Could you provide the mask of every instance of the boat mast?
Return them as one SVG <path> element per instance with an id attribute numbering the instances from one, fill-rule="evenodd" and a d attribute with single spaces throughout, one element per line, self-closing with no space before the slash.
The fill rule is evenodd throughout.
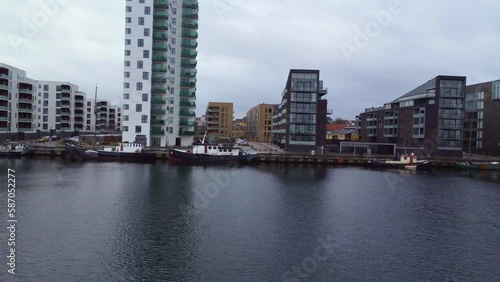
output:
<path id="1" fill-rule="evenodd" d="M 95 120 L 94 125 L 94 137 L 93 148 L 95 151 L 96 147 L 96 136 L 97 118 L 97 83 L 96 85 L 95 92 L 94 109 Z"/>
<path id="2" fill-rule="evenodd" d="M 202 144 L 206 143 L 205 142 L 205 139 L 208 131 L 206 131 L 202 140 Z"/>

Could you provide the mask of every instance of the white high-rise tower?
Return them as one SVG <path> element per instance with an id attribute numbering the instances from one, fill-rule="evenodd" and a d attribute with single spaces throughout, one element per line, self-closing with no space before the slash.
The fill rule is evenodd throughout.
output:
<path id="1" fill-rule="evenodd" d="M 192 143 L 194 134 L 195 116 L 196 67 L 198 27 L 198 0 L 126 0 L 126 7 L 125 50 L 124 72 L 123 115 L 123 141 L 136 141 L 145 142 L 147 146 L 186 146 Z"/>

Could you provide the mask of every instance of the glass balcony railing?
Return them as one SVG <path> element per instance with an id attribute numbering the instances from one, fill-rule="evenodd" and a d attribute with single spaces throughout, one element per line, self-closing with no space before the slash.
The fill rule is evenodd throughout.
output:
<path id="1" fill-rule="evenodd" d="M 165 21 L 154 21 L 153 23 L 153 27 L 156 29 L 166 29 L 164 30 L 168 29 L 168 23 Z"/>
<path id="2" fill-rule="evenodd" d="M 183 107 L 195 107 L 196 105 L 197 104 L 193 101 L 188 101 L 184 102 L 180 102 L 180 106 Z"/>
<path id="3" fill-rule="evenodd" d="M 159 10 L 161 11 L 154 11 L 153 16 L 155 18 L 168 19 L 169 14 L 167 13 L 169 12 L 165 11 Z"/>
<path id="4" fill-rule="evenodd" d="M 181 43 L 181 47 L 188 48 L 196 48 L 198 47 L 198 43 L 196 41 L 192 40 L 183 40 Z"/>
<path id="5" fill-rule="evenodd" d="M 152 81 L 155 82 L 166 82 L 167 80 L 167 78 L 163 76 L 152 76 Z"/>
<path id="6" fill-rule="evenodd" d="M 19 99 L 19 103 L 25 103 L 32 104 L 33 102 L 33 100 L 31 99 Z"/>
<path id="7" fill-rule="evenodd" d="M 151 101 L 152 104 L 166 104 L 166 99 L 162 98 L 152 98 Z"/>
<path id="8" fill-rule="evenodd" d="M 195 60 L 187 60 L 185 59 L 181 61 L 181 67 L 190 68 L 195 68 L 197 65 L 197 61 Z"/>
<path id="9" fill-rule="evenodd" d="M 165 63 L 168 59 L 168 57 L 166 55 L 162 54 L 153 54 L 153 58 L 152 56 L 153 61 L 165 61 Z"/>
<path id="10" fill-rule="evenodd" d="M 168 8 L 168 0 L 155 0 L 154 2 L 154 6 L 157 7 L 164 7 Z"/>
<path id="11" fill-rule="evenodd" d="M 198 38 L 198 32 L 194 31 L 187 30 L 183 30 L 182 33 L 182 37 L 189 38 Z"/>
<path id="12" fill-rule="evenodd" d="M 183 89 L 180 92 L 180 96 L 183 97 L 194 97 L 196 96 L 194 91 L 191 91 Z"/>
<path id="13" fill-rule="evenodd" d="M 195 132 L 193 131 L 189 131 L 180 129 L 179 131 L 179 135 L 182 136 L 194 136 L 195 134 Z"/>
<path id="14" fill-rule="evenodd" d="M 162 109 L 156 109 L 152 108 L 151 110 L 151 114 L 157 114 L 161 115 L 166 114 L 166 110 Z"/>
<path id="15" fill-rule="evenodd" d="M 191 88 L 196 87 L 196 83 L 194 82 L 181 82 L 180 85 L 182 87 L 189 87 Z"/>
<path id="16" fill-rule="evenodd" d="M 166 93 L 167 91 L 167 89 L 163 87 L 153 87 L 152 89 L 152 93 Z"/>
<path id="17" fill-rule="evenodd" d="M 187 9 L 183 11 L 182 16 L 183 18 L 187 18 L 198 19 L 198 10 L 194 9 Z"/>
<path id="18" fill-rule="evenodd" d="M 158 51 L 167 51 L 168 49 L 168 45 L 166 44 L 153 44 L 153 50 Z"/>
<path id="19" fill-rule="evenodd" d="M 154 119 L 150 121 L 150 124 L 153 125 L 165 125 L 165 120 L 156 120 Z"/>
<path id="20" fill-rule="evenodd" d="M 185 28 L 196 29 L 198 28 L 198 24 L 197 20 L 183 20 L 182 23 L 182 27 Z"/>
<path id="21" fill-rule="evenodd" d="M 164 32 L 154 32 L 153 35 L 153 39 L 160 40 L 168 40 L 168 33 Z"/>
<path id="22" fill-rule="evenodd" d="M 33 92 L 33 90 L 25 88 L 21 88 L 20 90 L 19 88 L 19 93 L 23 93 L 32 94 Z"/>
<path id="23" fill-rule="evenodd" d="M 165 131 L 163 130 L 150 130 L 150 134 L 156 136 L 161 136 L 165 135 Z"/>
<path id="24" fill-rule="evenodd" d="M 193 121 L 180 121 L 179 124 L 181 126 L 185 126 L 190 127 L 195 126 L 195 122 Z"/>
<path id="25" fill-rule="evenodd" d="M 0 106 L 0 111 L 8 111 L 9 109 L 9 107 L 7 106 Z"/>
<path id="26" fill-rule="evenodd" d="M 197 51 L 190 50 L 186 49 L 183 49 L 181 53 L 181 56 L 184 57 L 192 58 L 196 58 L 197 54 Z"/>
<path id="27" fill-rule="evenodd" d="M 196 115 L 197 114 L 193 111 L 181 111 L 183 110 L 179 111 L 179 116 L 191 117 L 195 117 Z"/>
<path id="28" fill-rule="evenodd" d="M 0 74 L 0 78 L 9 79 L 9 75 L 7 74 Z"/>
<path id="29" fill-rule="evenodd" d="M 9 90 L 9 89 L 8 85 L 0 84 L 0 90 Z"/>
<path id="30" fill-rule="evenodd" d="M 153 65 L 152 70 L 155 71 L 166 72 L 167 70 L 167 66 L 163 65 Z"/>
<path id="31" fill-rule="evenodd" d="M 184 0 L 183 3 L 182 7 L 185 8 L 198 9 L 198 1 L 194 0 Z"/>
<path id="32" fill-rule="evenodd" d="M 196 77 L 196 71 L 192 72 L 181 72 L 180 75 L 182 77 L 187 77 L 192 78 Z"/>

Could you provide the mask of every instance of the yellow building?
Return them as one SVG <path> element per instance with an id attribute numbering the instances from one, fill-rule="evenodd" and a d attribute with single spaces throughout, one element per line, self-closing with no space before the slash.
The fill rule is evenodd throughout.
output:
<path id="1" fill-rule="evenodd" d="M 247 122 L 246 132 L 246 136 L 248 141 L 264 142 L 272 142 L 273 113 L 274 108 L 274 104 L 266 104 L 262 103 L 254 107 L 247 112 L 246 120 Z"/>
<path id="2" fill-rule="evenodd" d="M 233 103 L 217 102 L 209 102 L 208 105 L 205 118 L 206 120 L 206 128 L 209 136 L 220 137 L 232 137 L 233 125 Z"/>

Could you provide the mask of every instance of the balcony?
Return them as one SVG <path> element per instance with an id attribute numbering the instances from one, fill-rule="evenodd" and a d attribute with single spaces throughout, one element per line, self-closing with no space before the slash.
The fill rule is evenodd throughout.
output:
<path id="1" fill-rule="evenodd" d="M 0 73 L 0 78 L 7 79 L 9 79 L 9 75 L 8 74 L 4 74 Z"/>
<path id="2" fill-rule="evenodd" d="M 152 104 L 166 104 L 166 99 L 162 98 L 152 98 L 151 101 Z"/>
<path id="3" fill-rule="evenodd" d="M 180 126 L 184 126 L 191 127 L 195 126 L 195 122 L 193 121 L 180 121 L 179 124 Z"/>
<path id="4" fill-rule="evenodd" d="M 62 101 L 71 101 L 71 96 L 61 96 L 60 99 Z"/>
<path id="5" fill-rule="evenodd" d="M 198 1 L 194 0 L 184 0 L 183 3 L 182 7 L 185 8 L 198 9 Z"/>
<path id="6" fill-rule="evenodd" d="M 186 49 L 183 49 L 181 53 L 181 56 L 184 57 L 192 58 L 196 58 L 197 54 L 197 51 L 190 50 Z"/>
<path id="7" fill-rule="evenodd" d="M 0 111 L 8 111 L 9 109 L 9 107 L 7 106 L 0 106 Z"/>
<path id="8" fill-rule="evenodd" d="M 158 93 L 163 94 L 167 92 L 167 89 L 163 87 L 153 87 L 152 89 L 152 93 Z"/>
<path id="9" fill-rule="evenodd" d="M 167 70 L 167 66 L 163 65 L 153 65 L 152 69 L 153 71 L 162 72 L 166 72 Z"/>
<path id="10" fill-rule="evenodd" d="M 150 130 L 150 134 L 154 136 L 163 136 L 165 135 L 165 131 L 163 130 Z"/>
<path id="11" fill-rule="evenodd" d="M 197 65 L 197 61 L 195 60 L 182 60 L 181 63 L 181 67 L 190 68 L 195 68 Z"/>
<path id="12" fill-rule="evenodd" d="M 5 116 L 0 116 L 0 121 L 9 121 L 9 118 Z"/>
<path id="13" fill-rule="evenodd" d="M 195 132 L 193 131 L 189 131 L 180 129 L 179 131 L 179 135 L 182 136 L 194 136 L 195 134 Z"/>
<path id="14" fill-rule="evenodd" d="M 71 112 L 67 111 L 69 112 L 62 112 L 61 111 L 60 116 L 71 116 Z"/>
<path id="15" fill-rule="evenodd" d="M 182 77 L 194 78 L 196 77 L 196 73 L 198 72 L 195 71 L 193 72 L 181 72 L 180 75 Z"/>
<path id="16" fill-rule="evenodd" d="M 34 130 L 30 127 L 19 127 L 18 130 L 20 132 L 29 132 Z"/>
<path id="17" fill-rule="evenodd" d="M 183 107 L 195 107 L 196 105 L 197 104 L 193 101 L 190 101 L 186 102 L 180 102 L 180 106 Z"/>
<path id="18" fill-rule="evenodd" d="M 151 125 L 165 125 L 165 120 L 160 120 L 152 119 L 150 122 Z"/>
<path id="19" fill-rule="evenodd" d="M 190 117 L 195 117 L 196 115 L 197 114 L 193 111 L 185 111 L 181 110 L 179 113 L 179 116 Z"/>
<path id="20" fill-rule="evenodd" d="M 168 8 L 168 0 L 155 0 L 154 2 L 154 6 L 160 8 Z"/>
<path id="21" fill-rule="evenodd" d="M 32 113 L 33 110 L 30 108 L 19 108 L 18 111 L 20 113 Z"/>
<path id="22" fill-rule="evenodd" d="M 75 98 L 75 102 L 79 102 L 79 100 L 82 104 L 84 100 L 84 96 L 76 95 Z"/>
<path id="23" fill-rule="evenodd" d="M 31 99 L 19 99 L 19 103 L 23 103 L 32 104 L 33 102 L 33 100 Z"/>
<path id="24" fill-rule="evenodd" d="M 180 85 L 182 87 L 192 87 L 190 88 L 196 87 L 196 83 L 194 82 L 181 82 Z"/>
<path id="25" fill-rule="evenodd" d="M 182 37 L 189 38 L 198 38 L 198 32 L 194 31 L 187 30 L 183 30 L 182 33 Z"/>
<path id="26" fill-rule="evenodd" d="M 164 32 L 154 32 L 153 35 L 153 39 L 158 40 L 164 41 L 168 41 L 168 33 Z"/>
<path id="27" fill-rule="evenodd" d="M 163 30 L 167 30 L 168 28 L 168 23 L 166 21 L 160 20 L 156 20 L 158 21 L 154 21 L 153 26 L 156 29 Z"/>
<path id="28" fill-rule="evenodd" d="M 19 93 L 29 94 L 33 94 L 33 90 L 25 88 L 20 88 L 19 91 Z"/>
<path id="29" fill-rule="evenodd" d="M 1 95 L 0 93 L 0 101 L 9 101 L 9 96 L 7 95 Z"/>
<path id="30" fill-rule="evenodd" d="M 198 11 L 196 10 L 184 10 L 182 14 L 182 17 L 185 18 L 198 19 L 199 15 L 198 17 Z"/>
<path id="31" fill-rule="evenodd" d="M 160 11 L 154 11 L 153 16 L 155 18 L 164 19 L 168 19 L 169 14 L 167 13 L 169 12 L 162 10 L 158 10 Z"/>
<path id="32" fill-rule="evenodd" d="M 180 96 L 183 97 L 195 97 L 196 95 L 194 91 L 191 91 L 183 89 L 180 92 Z"/>
<path id="33" fill-rule="evenodd" d="M 70 109 L 71 107 L 71 105 L 69 104 L 62 104 L 61 103 L 60 108 L 64 109 L 62 108 L 66 109 Z"/>
<path id="34" fill-rule="evenodd" d="M 197 29 L 198 28 L 198 24 L 197 20 L 183 20 L 182 23 L 182 27 L 185 28 Z"/>
<path id="35" fill-rule="evenodd" d="M 63 89 L 65 88 L 61 89 L 61 91 L 59 92 L 67 94 L 71 94 L 71 90 L 69 89 Z"/>
<path id="36" fill-rule="evenodd" d="M 166 44 L 158 43 L 154 43 L 152 48 L 153 48 L 154 51 L 168 51 L 168 45 Z"/>
<path id="37" fill-rule="evenodd" d="M 32 119 L 30 118 L 20 118 L 19 117 L 18 122 L 31 123 L 32 121 Z"/>
<path id="38" fill-rule="evenodd" d="M 75 113 L 74 115 L 75 119 L 76 117 L 80 117 L 83 118 L 84 116 L 84 114 L 79 114 Z"/>
<path id="39" fill-rule="evenodd" d="M 153 54 L 153 58 L 152 56 L 153 61 L 160 61 L 165 62 L 169 59 L 168 58 L 166 55 L 160 54 Z"/>
<path id="40" fill-rule="evenodd" d="M 161 82 L 165 83 L 167 80 L 168 79 L 164 76 L 152 76 L 152 81 L 155 82 Z"/>
<path id="41" fill-rule="evenodd" d="M 74 110 L 84 110 L 84 108 L 80 106 L 78 106 L 74 108 L 76 109 Z"/>
<path id="42" fill-rule="evenodd" d="M 188 40 L 183 40 L 181 43 L 181 47 L 190 48 L 196 48 L 198 47 L 198 43 L 196 41 Z"/>
<path id="43" fill-rule="evenodd" d="M 152 108 L 151 110 L 151 114 L 162 115 L 166 114 L 166 110 L 162 109 L 156 109 Z"/>
<path id="44" fill-rule="evenodd" d="M 8 85 L 2 84 L 0 84 L 0 90 L 9 90 L 9 89 Z"/>

